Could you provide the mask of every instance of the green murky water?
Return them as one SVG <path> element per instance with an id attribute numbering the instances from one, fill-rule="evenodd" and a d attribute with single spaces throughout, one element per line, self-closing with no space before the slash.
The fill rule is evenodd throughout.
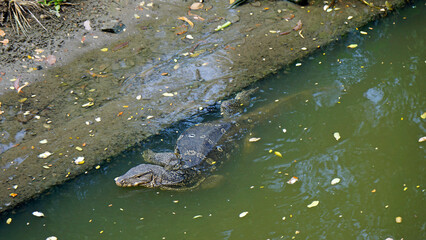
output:
<path id="1" fill-rule="evenodd" d="M 227 178 L 225 182 L 217 188 L 187 192 L 172 192 L 143 189 L 124 189 L 116 187 L 112 179 L 143 161 L 139 152 L 148 147 L 158 150 L 171 149 L 179 131 L 204 118 L 216 118 L 217 114 L 202 116 L 168 130 L 139 149 L 125 153 L 99 169 L 52 190 L 44 196 L 21 207 L 1 218 L 0 229 L 1 239 L 45 239 L 51 235 L 62 239 L 305 239 L 425 239 L 425 157 L 424 143 L 418 143 L 418 139 L 426 135 L 425 120 L 420 117 L 426 110 L 424 92 L 426 88 L 425 46 L 426 32 L 423 24 L 426 20 L 424 7 L 419 2 L 415 8 L 407 8 L 384 20 L 362 28 L 369 35 L 362 35 L 356 31 L 304 61 L 300 67 L 291 66 L 283 73 L 259 83 L 260 89 L 252 108 L 265 106 L 277 99 L 304 91 L 310 94 L 283 102 L 279 112 L 256 127 L 251 134 L 262 139 L 255 143 L 242 142 L 240 151 L 218 171 Z M 44 213 L 46 218 L 35 218 L 31 213 L 36 210 Z M 300 180 L 294 184 L 285 183 L 294 175 Z M 355 50 L 345 47 L 353 43 L 360 45 Z M 319 201 L 318 206 L 311 208 L 306 207 L 314 201 Z M 337 185 L 330 184 L 333 178 L 341 179 Z M 269 150 L 282 152 L 282 159 Z M 238 217 L 241 212 L 249 212 L 245 217 Z M 396 223 L 396 217 L 402 217 L 402 223 Z M 6 225 L 7 218 L 12 218 L 12 224 Z M 334 139 L 337 131 L 341 138 Z"/>

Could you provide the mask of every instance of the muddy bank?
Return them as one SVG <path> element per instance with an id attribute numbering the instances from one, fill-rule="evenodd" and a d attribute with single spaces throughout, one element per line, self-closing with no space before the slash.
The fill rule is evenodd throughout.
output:
<path id="1" fill-rule="evenodd" d="M 1 106 L 0 181 L 0 211 L 4 211 L 41 193 L 51 187 L 92 169 L 106 160 L 176 122 L 203 110 L 208 106 L 218 101 L 289 64 L 295 65 L 295 61 L 337 39 L 342 35 L 386 13 L 357 1 L 345 1 L 336 4 L 337 9 L 327 12 L 323 10 L 324 3 L 320 2 L 304 7 L 281 1 L 262 1 L 260 6 L 247 4 L 234 10 L 227 9 L 226 1 L 208 1 L 202 9 L 189 11 L 190 2 L 177 1 L 156 1 L 140 6 L 133 6 L 136 16 L 123 10 L 120 15 L 114 10 L 117 18 L 127 25 L 127 31 L 121 34 L 109 35 L 86 33 L 86 39 L 97 43 L 91 45 L 77 37 L 69 45 L 86 52 L 67 57 L 69 50 L 63 53 L 63 65 L 49 68 L 18 93 L 12 89 L 3 93 L 0 97 Z M 228 21 L 233 23 L 222 31 L 214 30 Z M 394 7 L 401 6 L 403 1 L 391 1 Z M 376 6 L 383 6 L 385 1 L 374 1 Z M 178 17 L 187 17 L 183 21 Z"/>

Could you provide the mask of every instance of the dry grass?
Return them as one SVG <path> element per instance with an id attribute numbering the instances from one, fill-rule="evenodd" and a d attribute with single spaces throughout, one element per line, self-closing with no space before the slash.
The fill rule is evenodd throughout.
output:
<path id="1" fill-rule="evenodd" d="M 10 0 L 8 6 L 8 10 L 11 23 L 13 28 L 18 34 L 23 33 L 25 36 L 31 27 L 31 25 L 26 16 L 29 15 L 44 29 L 47 30 L 35 16 L 32 11 L 40 11 L 42 10 L 38 3 L 33 1 L 23 0 Z"/>

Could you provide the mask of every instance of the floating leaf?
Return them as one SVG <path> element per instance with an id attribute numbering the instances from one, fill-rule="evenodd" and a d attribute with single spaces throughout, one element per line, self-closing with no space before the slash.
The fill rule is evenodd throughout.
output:
<path id="1" fill-rule="evenodd" d="M 282 158 L 282 154 L 280 152 L 276 151 L 273 153 L 277 156 Z"/>
<path id="2" fill-rule="evenodd" d="M 346 47 L 348 48 L 353 48 L 351 49 L 358 47 L 358 44 L 351 44 Z"/>
<path id="3" fill-rule="evenodd" d="M 0 37 L 4 37 L 6 35 L 4 31 L 0 29 Z"/>
<path id="4" fill-rule="evenodd" d="M 402 223 L 402 217 L 399 216 L 395 218 L 396 223 Z"/>
<path id="5" fill-rule="evenodd" d="M 58 240 L 56 236 L 51 236 L 47 238 L 45 239 L 47 240 Z"/>
<path id="6" fill-rule="evenodd" d="M 306 206 L 309 208 L 310 208 L 318 206 L 319 202 L 320 201 L 315 200 L 317 201 L 314 201 L 310 204 Z"/>
<path id="7" fill-rule="evenodd" d="M 47 139 L 44 139 L 38 142 L 41 144 L 46 144 L 48 142 Z"/>
<path id="8" fill-rule="evenodd" d="M 12 220 L 12 218 L 8 218 L 6 221 L 7 224 L 11 224 Z"/>
<path id="9" fill-rule="evenodd" d="M 172 93 L 165 93 L 161 94 L 164 96 L 171 97 L 175 95 Z"/>
<path id="10" fill-rule="evenodd" d="M 339 133 L 340 132 L 335 132 L 333 135 L 336 140 L 338 141 L 341 137 Z"/>
<path id="11" fill-rule="evenodd" d="M 290 180 L 287 181 L 288 184 L 293 184 L 297 182 L 298 181 L 298 177 L 293 176 Z"/>
<path id="12" fill-rule="evenodd" d="M 258 138 L 254 137 L 255 138 L 251 138 L 250 137 L 249 142 L 256 142 L 260 140 L 262 138 Z"/>
<path id="13" fill-rule="evenodd" d="M 239 214 L 240 219 L 241 218 L 245 217 L 248 213 L 248 211 L 246 211 Z"/>
<path id="14" fill-rule="evenodd" d="M 81 147 L 77 146 L 76 149 L 78 151 L 83 151 L 83 149 Z"/>
<path id="15" fill-rule="evenodd" d="M 13 198 L 17 196 L 19 194 L 14 193 L 10 193 L 9 196 L 11 196 Z"/>
<path id="16" fill-rule="evenodd" d="M 419 138 L 418 142 L 422 142 L 426 141 L 426 136 Z"/>
<path id="17" fill-rule="evenodd" d="M 340 181 L 340 179 L 339 178 L 335 178 L 331 181 L 331 185 L 335 185 L 339 183 Z"/>
<path id="18" fill-rule="evenodd" d="M 108 50 L 108 48 L 102 48 L 101 51 L 103 52 L 107 52 Z"/>
<path id="19" fill-rule="evenodd" d="M 426 119 L 426 112 L 424 112 L 421 116 L 422 119 Z"/>
<path id="20" fill-rule="evenodd" d="M 178 17 L 177 19 L 187 22 L 191 27 L 192 29 L 194 26 L 193 22 L 188 19 L 189 18 L 183 17 Z"/>
<path id="21" fill-rule="evenodd" d="M 203 217 L 202 215 L 197 215 L 192 218 L 195 219 Z"/>
<path id="22" fill-rule="evenodd" d="M 35 211 L 31 214 L 37 217 L 45 217 L 45 216 L 42 212 L 36 211 Z"/>
<path id="23" fill-rule="evenodd" d="M 46 159 L 47 158 L 53 154 L 47 151 L 43 153 L 38 155 L 38 158 Z"/>

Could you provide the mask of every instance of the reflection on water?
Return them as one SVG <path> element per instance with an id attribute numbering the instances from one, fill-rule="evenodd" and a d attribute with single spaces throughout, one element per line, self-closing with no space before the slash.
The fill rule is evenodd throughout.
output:
<path id="1" fill-rule="evenodd" d="M 253 108 L 265 106 L 279 99 L 305 91 L 313 92 L 310 97 L 300 98 L 289 97 L 288 101 L 278 102 L 279 108 L 271 119 L 267 119 L 253 129 L 250 137 L 260 137 L 260 141 L 252 143 L 242 139 L 241 149 L 218 173 L 225 176 L 226 183 L 217 188 L 187 192 L 171 192 L 146 189 L 122 189 L 115 186 L 112 179 L 143 161 L 140 152 L 148 147 L 157 150 L 171 150 L 180 131 L 195 123 L 190 121 L 174 127 L 139 148 L 117 157 L 111 163 L 51 191 L 42 197 L 1 218 L 0 235 L 5 239 L 43 239 L 53 235 L 61 239 L 295 239 L 425 239 L 424 193 L 424 143 L 418 143 L 418 139 L 426 134 L 424 120 L 420 116 L 425 110 L 425 77 L 424 41 L 426 33 L 420 23 L 425 22 L 424 5 L 403 10 L 381 22 L 363 28 L 369 35 L 362 35 L 355 31 L 342 41 L 328 47 L 305 61 L 302 67 L 286 69 L 287 74 L 280 74 L 257 84 L 262 89 L 255 97 Z M 30 214 L 35 210 L 42 211 L 47 217 L 38 219 Z M 293 185 L 286 182 L 294 175 L 299 178 Z M 360 46 L 354 50 L 345 47 L 355 42 Z M 282 152 L 283 158 L 274 155 L 270 150 Z M 320 201 L 317 207 L 307 208 L 314 201 Z M 338 184 L 332 186 L 331 181 L 336 178 L 341 179 Z M 12 220 L 10 226 L 4 223 L 9 216 Z M 396 217 L 402 217 L 402 223 L 396 223 Z M 247 215 L 240 219 L 239 214 L 246 211 Z M 336 140 L 333 133 L 339 133 L 340 139 Z M 217 114 L 206 118 L 218 118 Z"/>

